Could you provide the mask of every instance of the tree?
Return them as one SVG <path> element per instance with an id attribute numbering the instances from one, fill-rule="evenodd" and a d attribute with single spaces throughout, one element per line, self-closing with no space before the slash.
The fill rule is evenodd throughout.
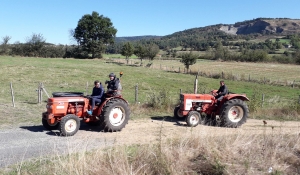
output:
<path id="1" fill-rule="evenodd" d="M 27 53 L 24 53 L 28 56 L 39 56 L 40 54 L 40 52 L 44 46 L 46 42 L 46 41 L 43 36 L 42 34 L 37 34 L 33 33 L 30 37 L 27 37 L 26 41 L 26 45 L 25 45 L 27 48 Z"/>
<path id="2" fill-rule="evenodd" d="M 8 49 L 8 45 L 9 41 L 11 38 L 10 36 L 4 36 L 6 37 L 2 37 L 2 41 L 3 39 L 1 46 L 0 54 L 5 54 L 3 55 L 7 54 Z"/>
<path id="3" fill-rule="evenodd" d="M 128 42 L 122 46 L 121 53 L 123 56 L 126 56 L 127 64 L 128 64 L 129 59 L 128 58 L 133 55 L 134 51 L 134 47 Z"/>
<path id="4" fill-rule="evenodd" d="M 117 31 L 113 26 L 113 24 L 109 18 L 103 16 L 103 15 L 99 16 L 99 13 L 98 13 L 94 11 L 93 10 L 92 15 L 87 14 L 82 17 L 78 22 L 78 24 L 76 28 L 75 29 L 73 37 L 75 38 L 77 42 L 83 49 L 85 51 L 92 55 L 92 58 L 95 58 L 95 56 L 98 56 L 105 51 L 105 46 L 109 44 L 113 44 Z"/>
<path id="5" fill-rule="evenodd" d="M 151 44 L 147 46 L 146 49 L 146 54 L 148 58 L 149 56 L 149 60 L 153 60 L 155 56 L 159 53 L 159 47 L 155 44 Z"/>
<path id="6" fill-rule="evenodd" d="M 146 57 L 146 49 L 143 45 L 139 45 L 135 48 L 134 53 L 135 55 L 139 57 L 141 61 L 141 66 L 142 64 L 143 58 Z"/>
<path id="7" fill-rule="evenodd" d="M 189 66 L 195 64 L 197 60 L 198 56 L 194 54 L 191 53 L 193 52 L 188 52 L 190 53 L 184 53 L 181 55 L 181 59 L 180 63 L 181 62 L 184 64 L 186 69 L 187 69 L 187 71 L 189 70 Z"/>

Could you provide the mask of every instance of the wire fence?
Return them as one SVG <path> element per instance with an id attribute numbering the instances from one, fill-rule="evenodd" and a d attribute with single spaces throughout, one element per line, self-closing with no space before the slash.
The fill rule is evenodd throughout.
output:
<path id="1" fill-rule="evenodd" d="M 170 65 L 158 64 L 148 63 L 145 65 L 141 64 L 138 60 L 134 60 L 130 59 L 132 60 L 128 60 L 128 65 L 131 65 L 147 67 L 153 69 L 157 69 L 169 72 L 180 73 L 187 74 L 196 75 L 208 78 L 220 79 L 236 81 L 252 82 L 261 84 L 265 84 L 277 86 L 284 86 L 294 88 L 300 88 L 300 80 L 288 80 L 276 79 L 272 79 L 268 77 L 259 77 L 248 74 L 240 73 L 242 74 L 235 74 L 231 72 L 219 71 L 205 70 L 205 71 L 198 69 L 193 68 L 189 69 L 187 69 L 183 67 Z M 127 61 L 124 59 L 110 59 L 111 62 L 115 62 L 121 64 L 127 64 Z"/>

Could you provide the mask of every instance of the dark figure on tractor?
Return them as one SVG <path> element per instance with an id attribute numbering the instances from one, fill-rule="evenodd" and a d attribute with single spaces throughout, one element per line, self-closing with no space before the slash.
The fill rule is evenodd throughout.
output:
<path id="1" fill-rule="evenodd" d="M 220 86 L 218 90 L 214 95 L 217 100 L 217 106 L 219 106 L 221 101 L 222 101 L 223 97 L 228 94 L 228 90 L 227 86 L 226 86 L 224 81 L 222 79 L 220 82 Z"/>
<path id="2" fill-rule="evenodd" d="M 121 94 L 122 87 L 120 82 L 119 78 L 116 78 L 116 75 L 114 73 L 110 73 L 109 75 L 109 79 L 111 80 L 105 82 L 105 84 L 109 84 L 107 86 L 107 96 L 120 96 Z M 121 77 L 121 74 L 120 75 Z"/>
<path id="3" fill-rule="evenodd" d="M 91 109 L 86 112 L 90 115 L 92 115 L 92 113 L 96 103 L 101 103 L 101 99 L 102 99 L 104 93 L 104 89 L 101 83 L 101 81 L 100 83 L 97 79 L 94 83 L 95 87 L 93 89 L 92 93 L 90 97 L 91 107 Z"/>

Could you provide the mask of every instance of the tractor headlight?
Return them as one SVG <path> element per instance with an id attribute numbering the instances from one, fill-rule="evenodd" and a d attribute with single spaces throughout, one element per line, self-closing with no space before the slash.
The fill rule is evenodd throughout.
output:
<path id="1" fill-rule="evenodd" d="M 52 105 L 48 105 L 47 103 L 46 108 L 48 109 L 52 109 Z"/>

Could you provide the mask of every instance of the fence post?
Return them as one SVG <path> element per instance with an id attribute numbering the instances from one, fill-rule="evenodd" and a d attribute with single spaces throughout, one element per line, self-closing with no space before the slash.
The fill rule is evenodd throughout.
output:
<path id="1" fill-rule="evenodd" d="M 250 79 L 250 75 L 249 73 L 248 81 L 252 80 Z"/>
<path id="2" fill-rule="evenodd" d="M 40 83 L 40 103 L 42 103 L 42 95 L 43 91 L 42 90 L 42 83 Z"/>
<path id="3" fill-rule="evenodd" d="M 10 84 L 11 93 L 12 99 L 13 108 L 14 106 L 15 108 L 14 98 L 14 94 L 12 85 L 12 81 Z"/>
<path id="4" fill-rule="evenodd" d="M 294 79 L 292 86 L 293 89 L 294 87 L 295 81 Z"/>
<path id="5" fill-rule="evenodd" d="M 197 88 L 198 80 L 198 76 L 197 74 L 195 79 L 194 86 L 194 94 L 197 94 Z"/>
<path id="6" fill-rule="evenodd" d="M 41 83 L 41 91 L 44 91 L 46 94 L 48 98 L 50 98 L 49 94 L 47 92 L 44 87 L 43 83 Z"/>
<path id="7" fill-rule="evenodd" d="M 42 103 L 41 102 L 40 94 L 41 88 L 40 89 L 40 84 L 39 82 L 37 91 L 38 95 L 38 104 Z"/>
<path id="8" fill-rule="evenodd" d="M 261 107 L 263 107 L 265 96 L 265 94 L 262 94 L 262 102 Z"/>
<path id="9" fill-rule="evenodd" d="M 179 68 L 179 74 L 180 72 L 180 66 Z"/>
<path id="10" fill-rule="evenodd" d="M 138 101 L 138 84 L 136 84 L 135 89 L 135 103 L 139 102 Z"/>
<path id="11" fill-rule="evenodd" d="M 222 70 L 222 73 L 221 78 L 224 79 L 224 72 Z"/>
<path id="12" fill-rule="evenodd" d="M 182 93 L 182 89 L 180 89 L 179 99 L 179 101 Z"/>

